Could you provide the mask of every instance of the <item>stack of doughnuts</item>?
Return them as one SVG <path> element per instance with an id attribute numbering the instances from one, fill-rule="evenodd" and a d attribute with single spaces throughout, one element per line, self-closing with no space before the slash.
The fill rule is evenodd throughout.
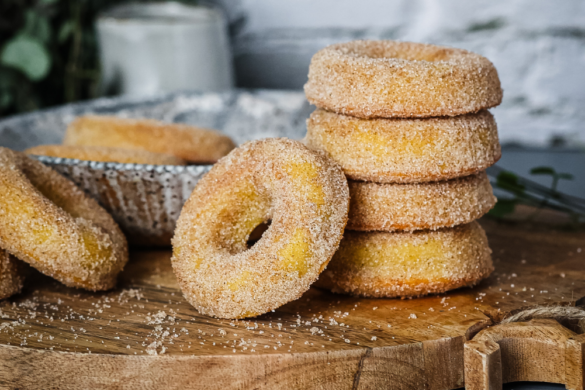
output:
<path id="1" fill-rule="evenodd" d="M 305 142 L 311 148 L 327 152 L 342 168 L 348 180 L 351 198 L 348 224 L 340 248 L 316 285 L 338 292 L 367 297 L 414 297 L 475 284 L 493 272 L 491 254 L 485 233 L 475 220 L 491 209 L 496 201 L 484 170 L 499 159 L 501 153 L 495 120 L 488 109 L 501 103 L 502 92 L 496 69 L 487 58 L 464 50 L 423 44 L 389 41 L 356 41 L 329 46 L 313 56 L 305 91 L 308 100 L 317 107 L 308 120 Z"/>

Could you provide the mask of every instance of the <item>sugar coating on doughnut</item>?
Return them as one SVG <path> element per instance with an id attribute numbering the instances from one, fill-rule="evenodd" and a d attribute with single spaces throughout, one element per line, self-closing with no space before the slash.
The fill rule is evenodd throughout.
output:
<path id="1" fill-rule="evenodd" d="M 496 202 L 489 180 L 485 172 L 480 173 L 461 178 L 437 182 L 402 184 L 380 184 L 368 182 L 349 181 L 350 197 L 350 207 L 348 223 L 346 229 L 361 231 L 388 231 L 403 230 L 408 231 L 449 227 L 468 223 L 479 218 L 490 210 Z"/>
<path id="2" fill-rule="evenodd" d="M 68 126 L 63 142 L 66 145 L 89 146 L 101 146 L 143 150 L 158 153 L 169 154 L 193 163 L 213 163 L 233 149 L 235 145 L 229 137 L 214 130 L 201 128 L 189 125 L 163 122 L 147 119 L 130 119 L 107 116 L 88 115 L 79 117 Z"/>
<path id="3" fill-rule="evenodd" d="M 4 299 L 20 292 L 22 288 L 27 272 L 25 264 L 21 262 L 4 250 L 0 249 L 0 299 Z"/>
<path id="4" fill-rule="evenodd" d="M 282 138 L 247 142 L 219 161 L 198 183 L 182 210 L 174 235 L 172 264 L 185 298 L 203 314 L 224 318 L 244 318 L 263 314 L 297 298 L 309 288 L 332 257 L 339 244 L 346 224 L 349 204 L 349 193 L 346 180 L 340 167 L 323 154 L 312 151 L 299 142 Z M 270 226 L 254 246 L 247 248 L 247 240 L 254 229 L 265 221 L 271 221 Z"/>
<path id="5" fill-rule="evenodd" d="M 417 43 L 390 41 L 377 41 L 365 40 L 331 45 L 317 52 L 311 60 L 307 83 L 304 88 L 308 100 L 316 106 L 340 113 L 364 118 L 383 117 L 399 117 L 404 118 L 421 117 L 454 116 L 469 113 L 496 106 L 501 103 L 503 93 L 496 69 L 490 61 L 480 55 L 460 49 Z"/>
<path id="6" fill-rule="evenodd" d="M 19 259 L 25 261 L 35 268 L 69 286 L 84 288 L 90 290 L 105 290 L 114 286 L 117 274 L 121 271 L 128 259 L 127 244 L 124 236 L 110 215 L 92 199 L 70 181 L 48 167 L 24 154 L 15 152 L 5 148 L 0 148 L 0 246 Z"/>
<path id="7" fill-rule="evenodd" d="M 479 224 L 475 221 L 469 224 L 434 231 L 400 232 L 360 232 L 346 231 L 338 251 L 315 285 L 337 292 L 366 297 L 414 297 L 434 293 L 440 293 L 461 287 L 474 285 L 487 276 L 493 271 L 491 253 L 485 233 Z"/>
<path id="8" fill-rule="evenodd" d="M 454 117 L 449 117 L 418 119 L 362 119 L 334 113 L 319 109 L 312 113 L 307 122 L 307 134 L 304 141 L 309 147 L 328 152 L 334 160 L 341 165 L 349 179 L 385 183 L 409 183 L 445 180 L 472 174 L 493 165 L 501 156 L 501 152 L 495 120 L 488 111 Z"/>
<path id="9" fill-rule="evenodd" d="M 26 150 L 25 154 L 48 156 L 91 161 L 141 164 L 162 165 L 186 165 L 186 161 L 180 158 L 167 154 L 150 152 L 145 150 L 117 148 L 113 147 L 93 146 L 55 145 L 39 145 Z"/>

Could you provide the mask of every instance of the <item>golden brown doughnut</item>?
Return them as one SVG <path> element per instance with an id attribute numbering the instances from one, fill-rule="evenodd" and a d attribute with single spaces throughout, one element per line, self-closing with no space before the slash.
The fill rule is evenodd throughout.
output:
<path id="1" fill-rule="evenodd" d="M 405 184 L 380 184 L 368 182 L 349 181 L 350 197 L 350 207 L 348 223 L 346 229 L 361 231 L 387 231 L 402 230 L 409 231 L 425 229 L 434 229 L 468 223 L 479 218 L 486 213 L 495 205 L 496 199 L 494 195 L 488 178 L 485 172 L 480 173 L 461 178 L 437 182 Z"/>
<path id="2" fill-rule="evenodd" d="M 125 238 L 111 216 L 94 201 L 70 181 L 36 160 L 5 148 L 0 148 L 0 247 L 44 273 L 69 286 L 84 288 L 90 290 L 105 290 L 114 286 L 117 274 L 121 271 L 128 259 L 127 246 Z"/>
<path id="3" fill-rule="evenodd" d="M 494 271 L 486 234 L 476 221 L 469 224 L 434 231 L 400 232 L 358 232 L 346 231 L 338 251 L 315 285 L 335 292 L 367 297 L 412 297 L 443 292 L 461 287 L 474 285 Z"/>
<path id="4" fill-rule="evenodd" d="M 161 153 L 156 153 L 143 150 L 137 150 L 120 148 L 97 146 L 50 145 L 41 145 L 30 148 L 25 151 L 26 154 L 48 156 L 102 162 L 110 162 L 159 165 L 186 165 L 186 161 L 174 156 Z"/>
<path id="5" fill-rule="evenodd" d="M 336 44 L 326 47 L 315 54 L 311 61 L 307 83 L 304 88 L 308 101 L 317 106 L 343 114 L 366 118 L 382 117 L 399 118 L 453 116 L 476 112 L 500 104 L 503 96 L 497 71 L 491 62 L 480 55 L 460 49 L 417 43 L 390 41 L 376 41 L 366 40 Z"/>
<path id="6" fill-rule="evenodd" d="M 101 146 L 143 150 L 172 155 L 193 163 L 214 163 L 236 146 L 230 138 L 216 131 L 183 124 L 173 124 L 147 119 L 129 119 L 107 116 L 86 115 L 78 118 L 71 123 L 67 129 L 63 143 L 67 145 L 86 146 Z"/>
<path id="7" fill-rule="evenodd" d="M 185 298 L 202 313 L 221 318 L 244 318 L 263 314 L 297 298 L 309 288 L 332 257 L 339 244 L 347 219 L 349 196 L 346 179 L 338 165 L 323 154 L 315 153 L 299 142 L 286 139 L 266 139 L 246 143 L 218 162 L 198 183 L 181 212 L 173 240 L 172 264 Z M 269 219 L 273 222 L 255 245 L 248 249 L 247 242 L 254 229 Z"/>
<path id="8" fill-rule="evenodd" d="M 312 113 L 307 122 L 307 134 L 304 142 L 310 147 L 328 152 L 334 160 L 341 165 L 349 179 L 386 183 L 409 183 L 445 180 L 475 173 L 493 165 L 501 156 L 496 124 L 492 115 L 487 111 L 455 117 L 430 118 L 426 119 L 361 119 L 334 113 L 319 109 Z"/>
<path id="9" fill-rule="evenodd" d="M 23 283 L 27 272 L 25 264 L 14 257 L 4 250 L 0 249 L 0 299 L 4 299 L 20 292 L 23 286 Z"/>

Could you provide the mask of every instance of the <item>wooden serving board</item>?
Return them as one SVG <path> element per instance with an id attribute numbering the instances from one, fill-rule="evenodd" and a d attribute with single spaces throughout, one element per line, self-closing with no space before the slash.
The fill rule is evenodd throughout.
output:
<path id="1" fill-rule="evenodd" d="M 170 251 L 134 251 L 116 290 L 105 293 L 91 293 L 67 288 L 39 274 L 35 274 L 21 295 L 0 303 L 0 387 L 33 389 L 70 388 L 153 389 L 157 388 L 222 389 L 450 389 L 464 386 L 464 342 L 490 323 L 490 318 L 500 318 L 510 311 L 526 306 L 556 302 L 573 302 L 585 295 L 585 232 L 523 227 L 517 224 L 503 224 L 488 220 L 482 222 L 488 233 L 496 270 L 490 278 L 476 287 L 418 299 L 359 299 L 312 289 L 301 298 L 273 312 L 251 320 L 229 321 L 202 316 L 183 299 L 169 262 Z"/>

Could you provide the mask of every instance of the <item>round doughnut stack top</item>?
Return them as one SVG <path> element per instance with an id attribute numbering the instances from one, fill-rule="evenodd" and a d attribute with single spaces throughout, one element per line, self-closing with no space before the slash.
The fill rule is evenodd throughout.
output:
<path id="1" fill-rule="evenodd" d="M 354 41 L 329 46 L 316 53 L 312 59 L 305 91 L 308 100 L 317 107 L 308 120 L 305 142 L 309 147 L 328 152 L 341 166 L 348 179 L 351 199 L 347 231 L 339 250 L 316 285 L 336 292 L 373 297 L 407 297 L 439 292 L 474 284 L 492 272 L 491 253 L 484 232 L 474 220 L 491 210 L 496 200 L 484 170 L 500 158 L 501 152 L 495 120 L 487 109 L 499 105 L 502 99 L 502 91 L 496 69 L 488 59 L 465 50 L 417 43 L 389 41 Z"/>

